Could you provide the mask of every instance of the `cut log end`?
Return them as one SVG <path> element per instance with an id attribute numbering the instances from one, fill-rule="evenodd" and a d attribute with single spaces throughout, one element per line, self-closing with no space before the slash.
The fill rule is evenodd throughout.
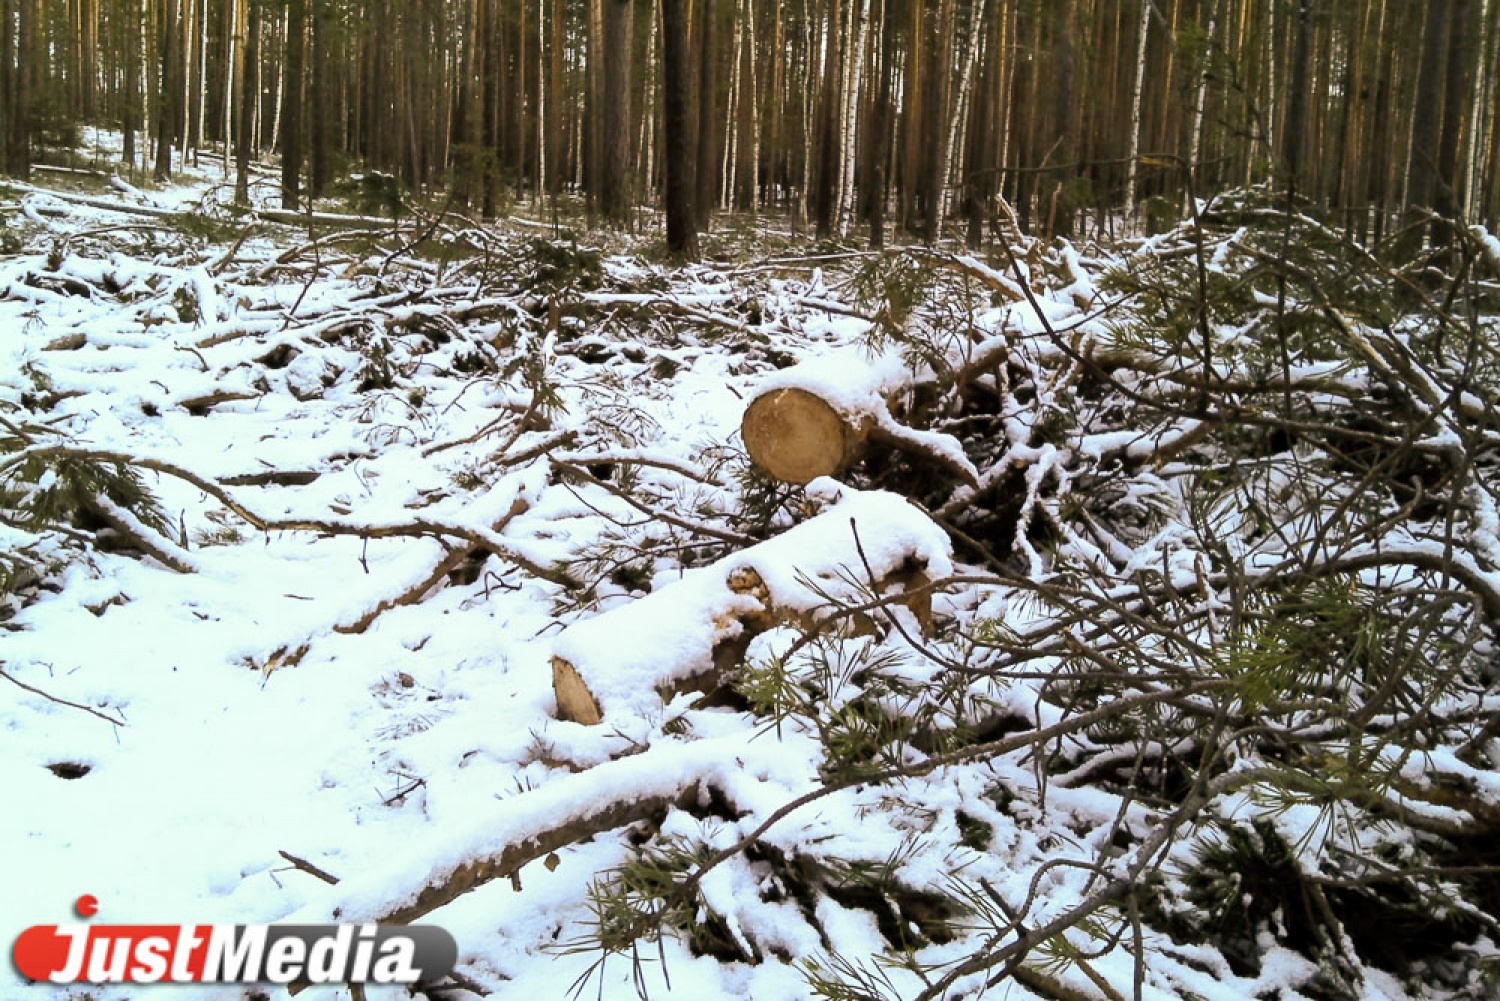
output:
<path id="1" fill-rule="evenodd" d="M 596 725 L 602 721 L 602 712 L 600 706 L 575 667 L 563 658 L 553 657 L 551 662 L 553 674 L 553 686 L 560 719 L 572 721 L 585 725 Z"/>
<path id="2" fill-rule="evenodd" d="M 820 476 L 839 474 L 856 456 L 864 436 L 862 430 L 853 426 L 825 401 L 810 391 L 790 387 L 770 391 L 758 397 L 747 407 L 742 422 L 741 433 L 752 461 L 767 474 L 782 482 L 804 484 Z"/>

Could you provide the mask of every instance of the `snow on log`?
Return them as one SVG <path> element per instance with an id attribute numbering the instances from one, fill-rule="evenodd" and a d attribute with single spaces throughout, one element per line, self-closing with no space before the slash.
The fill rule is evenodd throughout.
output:
<path id="1" fill-rule="evenodd" d="M 684 575 L 680 581 L 632 603 L 571 626 L 554 643 L 552 665 L 558 717 L 592 726 L 607 717 L 648 712 L 685 690 L 712 691 L 723 673 L 738 663 L 752 637 L 780 623 L 811 627 L 836 612 L 838 606 L 864 603 L 871 580 L 880 591 L 903 590 L 905 602 L 925 630 L 929 616 L 928 594 L 920 586 L 951 573 L 947 535 L 904 498 L 885 492 L 853 492 L 832 483 L 812 485 L 813 493 L 832 493 L 837 500 L 830 509 L 775 538 Z"/>
<path id="2" fill-rule="evenodd" d="M 836 476 L 858 459 L 868 440 L 880 441 L 939 466 L 967 484 L 977 483 L 977 472 L 953 436 L 905 427 L 891 415 L 891 402 L 916 381 L 904 360 L 892 351 L 870 358 L 862 350 L 848 349 L 807 361 L 772 375 L 761 383 L 744 413 L 740 433 L 754 464 L 780 482 L 804 484 L 820 476 Z"/>
<path id="3" fill-rule="evenodd" d="M 566 846 L 661 813 L 686 796 L 696 799 L 701 786 L 729 787 L 729 777 L 755 770 L 753 752 L 739 735 L 683 744 L 664 742 L 643 753 L 608 762 L 492 804 L 461 824 L 438 826 L 419 843 L 378 871 L 347 876 L 325 896 L 287 917 L 287 922 L 312 923 L 330 920 L 405 924 L 416 920 L 488 881 L 517 873 L 525 864 Z"/>

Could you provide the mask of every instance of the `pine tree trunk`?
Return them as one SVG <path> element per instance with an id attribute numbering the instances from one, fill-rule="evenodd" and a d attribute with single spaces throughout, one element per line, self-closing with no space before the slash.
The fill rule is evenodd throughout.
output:
<path id="1" fill-rule="evenodd" d="M 333 40 L 333 13 L 329 7 L 329 0 L 313 0 L 312 38 L 310 155 L 309 199 L 321 198 L 332 178 L 333 112 L 333 74 L 335 55 Z"/>
<path id="2" fill-rule="evenodd" d="M 173 70 L 176 59 L 178 0 L 164 0 L 158 33 L 159 45 L 159 96 L 155 110 L 156 117 L 155 126 L 156 156 L 153 176 L 158 181 L 165 181 L 170 177 L 172 144 L 176 127 L 175 100 L 179 92 L 173 84 Z"/>
<path id="3" fill-rule="evenodd" d="M 1483 189 L 1482 154 L 1485 147 L 1486 126 L 1492 118 L 1495 98 L 1492 92 L 1492 80 L 1488 73 L 1488 55 L 1486 43 L 1490 36 L 1490 0 L 1481 0 L 1478 24 L 1479 49 L 1475 65 L 1475 92 L 1478 98 L 1471 104 L 1468 131 L 1469 141 L 1464 171 L 1465 212 L 1463 217 L 1466 222 L 1477 223 L 1483 218 L 1484 193 Z"/>
<path id="4" fill-rule="evenodd" d="M 300 178 L 303 160 L 303 118 L 302 81 L 305 65 L 306 0 L 288 0 L 286 27 L 285 52 L 281 96 L 281 124 L 282 144 L 281 200 L 283 209 L 297 210 L 301 201 Z"/>
<path id="5" fill-rule="evenodd" d="M 854 215 L 854 178 L 858 148 L 856 130 L 858 98 L 862 89 L 862 71 L 865 61 L 870 18 L 870 0 L 862 0 L 857 7 L 852 1 L 850 8 L 858 26 L 853 43 L 845 54 L 843 79 L 845 92 L 840 130 L 840 141 L 843 153 L 840 159 L 837 206 L 838 231 L 841 237 L 847 233 L 849 221 Z"/>
<path id="6" fill-rule="evenodd" d="M 697 119 L 696 208 L 700 229 L 707 228 L 715 205 L 718 185 L 717 86 L 717 13 L 715 0 L 698 0 L 698 56 Z"/>
<path id="7" fill-rule="evenodd" d="M 1289 76 L 1287 120 L 1283 140 L 1285 149 L 1286 181 L 1289 192 L 1294 194 L 1300 190 L 1307 146 L 1307 104 L 1311 56 L 1311 0 L 1299 0 Z"/>
<path id="8" fill-rule="evenodd" d="M 1448 40 L 1448 25 L 1454 0 L 1430 0 L 1426 9 L 1406 171 L 1404 204 L 1406 231 L 1397 249 L 1398 257 L 1409 257 L 1421 247 L 1422 228 L 1419 224 L 1427 212 L 1436 208 L 1438 176 L 1438 160 L 1444 90 L 1443 62 Z"/>
<path id="9" fill-rule="evenodd" d="M 1197 80 L 1193 108 L 1193 117 L 1187 161 L 1196 185 L 1199 180 L 1200 156 L 1209 77 L 1208 59 L 1214 45 L 1219 17 L 1220 0 L 1210 0 L 1208 19 L 1206 30 L 1207 49 L 1200 57 L 1200 63 L 1197 67 Z"/>
<path id="10" fill-rule="evenodd" d="M 549 95 L 545 117 L 546 140 L 550 169 L 547 180 L 547 188 L 555 206 L 562 189 L 565 165 L 564 146 L 561 112 L 563 96 L 563 64 L 565 41 L 564 0 L 551 0 L 547 91 Z"/>
<path id="11" fill-rule="evenodd" d="M 1462 217 L 1459 166 L 1459 139 L 1462 128 L 1465 101 L 1472 98 L 1472 92 L 1467 89 L 1467 41 L 1469 37 L 1469 0 L 1451 0 L 1445 71 L 1444 102 L 1438 151 L 1437 182 L 1433 206 L 1439 217 L 1433 231 L 1434 242 L 1443 245 L 1451 243 L 1453 236 L 1452 221 Z"/>
<path id="12" fill-rule="evenodd" d="M 754 28 L 755 7 L 751 0 L 744 0 L 742 17 L 742 43 L 737 84 L 738 95 L 736 183 L 734 193 L 734 202 L 736 210 L 747 212 L 755 208 L 757 197 L 758 150 L 756 141 L 757 113 L 755 65 L 756 61 L 756 42 Z"/>
<path id="13" fill-rule="evenodd" d="M 957 88 L 949 102 L 949 123 L 945 137 L 941 190 L 939 194 L 939 219 L 946 220 L 950 215 L 954 196 L 959 193 L 962 186 L 954 174 L 955 167 L 963 162 L 966 150 L 965 143 L 966 135 L 964 127 L 969 117 L 969 108 L 973 98 L 973 74 L 982 45 L 979 40 L 980 24 L 984 21 L 986 2 L 979 0 L 971 14 L 968 36 L 971 43 L 967 46 Z"/>
<path id="14" fill-rule="evenodd" d="M 249 205 L 249 166 L 255 135 L 255 124 L 260 85 L 259 38 L 261 27 L 261 0 L 241 0 L 247 10 L 245 15 L 246 27 L 243 49 L 243 64 L 239 77 L 241 109 L 238 125 L 235 201 L 241 205 Z"/>
<path id="15" fill-rule="evenodd" d="M 30 15 L 26 9 L 31 0 L 5 0 L 0 10 L 5 19 L 0 26 L 0 127 L 0 141 L 3 145 L 3 155 L 0 159 L 0 171 L 23 179 L 29 176 L 30 158 L 30 132 L 29 113 L 30 101 L 24 68 L 28 65 L 30 46 L 27 39 L 30 32 Z"/>
<path id="16" fill-rule="evenodd" d="M 694 194 L 692 136 L 692 69 L 687 36 L 687 0 L 662 0 L 663 113 L 664 117 L 665 203 L 668 250 L 674 255 L 691 260 L 698 256 Z"/>
<path id="17" fill-rule="evenodd" d="M 868 166 L 871 176 L 867 210 L 870 229 L 870 245 L 873 250 L 883 247 L 885 239 L 885 215 L 888 198 L 888 164 L 891 155 L 892 101 L 894 66 L 900 19 L 898 0 L 882 0 L 881 51 L 880 80 L 870 127 Z"/>
<path id="18" fill-rule="evenodd" d="M 603 56 L 604 60 L 603 83 L 606 99 L 603 103 L 603 174 L 599 209 L 606 220 L 619 224 L 628 223 L 630 216 L 630 76 L 633 29 L 633 6 L 631 0 L 603 0 Z"/>
<path id="19" fill-rule="evenodd" d="M 926 105 L 922 113 L 920 175 L 918 182 L 922 212 L 920 233 L 929 244 L 939 238 L 942 221 L 943 189 L 949 102 L 951 87 L 951 41 L 954 25 L 954 0 L 940 0 L 939 13 L 934 31 L 929 32 L 926 42 L 929 50 L 925 65 L 928 80 L 925 91 Z"/>

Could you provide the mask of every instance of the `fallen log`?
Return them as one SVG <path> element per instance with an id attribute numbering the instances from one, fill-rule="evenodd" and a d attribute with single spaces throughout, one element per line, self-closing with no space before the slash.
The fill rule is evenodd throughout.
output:
<path id="1" fill-rule="evenodd" d="M 782 370 L 761 383 L 742 418 L 741 435 L 754 465 L 775 479 L 800 485 L 821 476 L 838 476 L 860 458 L 870 441 L 885 444 L 942 469 L 965 484 L 974 485 L 979 475 L 953 436 L 904 426 L 892 414 L 892 403 L 917 382 L 904 360 L 892 352 L 870 359 L 861 352 L 846 349 Z"/>
<path id="2" fill-rule="evenodd" d="M 942 530 L 903 498 L 890 493 L 846 491 L 829 510 L 774 538 L 683 576 L 682 580 L 632 603 L 571 626 L 555 641 L 551 663 L 558 717 L 592 726 L 606 718 L 651 712 L 676 695 L 688 691 L 712 691 L 739 662 L 753 636 L 780 624 L 812 629 L 849 607 L 863 604 L 871 589 L 900 594 L 924 631 L 931 621 L 926 584 L 950 573 L 948 540 Z M 872 620 L 851 617 L 854 631 L 873 629 Z"/>
<path id="3" fill-rule="evenodd" d="M 409 924 L 489 881 L 514 875 L 528 863 L 583 840 L 663 814 L 671 807 L 699 802 L 701 789 L 733 787 L 729 777 L 742 774 L 754 762 L 741 736 L 681 744 L 665 742 L 639 754 L 604 763 L 501 801 L 462 825 L 434 831 L 427 843 L 417 846 L 393 868 L 349 875 L 330 891 L 330 898 L 309 905 L 286 919 L 290 924 L 335 921 Z"/>

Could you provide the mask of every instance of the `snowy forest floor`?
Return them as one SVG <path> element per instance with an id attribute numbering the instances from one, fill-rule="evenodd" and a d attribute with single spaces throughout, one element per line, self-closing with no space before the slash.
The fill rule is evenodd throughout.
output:
<path id="1" fill-rule="evenodd" d="M 1494 240 L 1475 232 L 1460 283 L 1390 306 L 1391 271 L 1298 218 L 1246 200 L 1200 240 L 1190 228 L 1115 251 L 1029 244 L 990 262 L 943 251 L 746 251 L 738 261 L 669 268 L 626 241 L 608 251 L 541 229 L 412 216 L 397 227 L 241 227 L 208 172 L 161 191 L 88 191 L 89 203 L 35 186 L 0 187 L 0 848 L 0 942 L 35 924 L 70 922 L 75 897 L 92 892 L 107 923 L 303 923 L 389 919 L 437 887 L 420 917 L 454 934 L 463 984 L 432 996 L 663 998 L 1485 998 L 1494 988 L 1500 798 L 1493 635 L 1500 599 L 1495 480 Z M 783 487 L 752 471 L 738 436 L 744 405 L 771 381 L 821 387 L 854 414 L 889 404 L 909 447 L 874 450 L 838 481 Z M 727 584 L 744 565 L 759 573 L 764 623 L 710 693 L 655 690 L 704 672 L 751 600 Z M 553 658 L 596 669 L 603 724 L 558 720 Z M 26 986 L 0 966 L 0 997 L 125 998 L 182 990 Z M 461 867 L 563 831 L 518 869 Z M 1295 223 L 1300 258 L 1277 271 L 1270 242 Z M 915 564 L 931 582 L 881 590 L 890 572 Z"/>

